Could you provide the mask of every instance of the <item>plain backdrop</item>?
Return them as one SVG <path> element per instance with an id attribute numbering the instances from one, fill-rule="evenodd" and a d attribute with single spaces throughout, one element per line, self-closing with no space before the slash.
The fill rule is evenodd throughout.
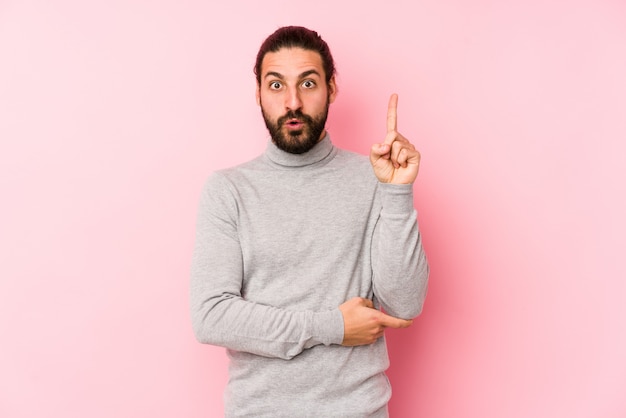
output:
<path id="1" fill-rule="evenodd" d="M 432 273 L 425 310 L 410 329 L 387 333 L 392 365 L 388 373 L 393 386 L 392 417 L 460 418 L 521 417 L 614 418 L 626 417 L 626 271 L 624 267 L 626 116 L 626 3 L 620 0 L 514 0 L 318 1 L 312 2 L 175 0 L 0 0 L 0 416 L 4 418 L 221 417 L 227 362 L 223 348 L 199 345 L 192 335 L 188 307 L 188 281 L 199 191 L 209 172 L 253 158 L 266 148 L 267 134 L 254 98 L 253 63 L 261 41 L 281 25 L 304 25 L 320 32 L 330 45 L 337 62 L 339 94 L 329 113 L 328 129 L 335 144 L 364 154 L 384 137 L 387 100 L 391 92 L 399 93 L 398 129 L 422 151 L 422 164 L 415 188 L 415 202 Z"/>

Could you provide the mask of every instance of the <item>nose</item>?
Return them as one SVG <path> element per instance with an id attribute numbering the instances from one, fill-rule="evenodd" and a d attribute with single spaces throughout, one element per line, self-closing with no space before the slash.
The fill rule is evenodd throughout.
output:
<path id="1" fill-rule="evenodd" d="M 298 89 L 294 87 L 294 88 L 289 89 L 287 93 L 285 106 L 289 110 L 290 110 L 294 111 L 299 109 L 302 107 L 302 103 Z"/>

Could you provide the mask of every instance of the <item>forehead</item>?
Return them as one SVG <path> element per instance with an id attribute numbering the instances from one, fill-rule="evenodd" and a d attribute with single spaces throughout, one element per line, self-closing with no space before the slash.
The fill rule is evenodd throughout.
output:
<path id="1" fill-rule="evenodd" d="M 273 72 L 286 76 L 296 76 L 310 70 L 316 70 L 324 78 L 324 71 L 321 57 L 319 53 L 315 51 L 295 47 L 293 48 L 282 48 L 275 52 L 269 52 L 264 56 L 261 67 L 261 77 L 265 77 L 266 73 Z"/>

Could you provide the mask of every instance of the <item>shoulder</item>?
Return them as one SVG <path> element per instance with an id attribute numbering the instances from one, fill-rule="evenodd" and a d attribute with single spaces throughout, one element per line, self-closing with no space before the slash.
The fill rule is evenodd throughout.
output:
<path id="1" fill-rule="evenodd" d="M 377 180 L 372 169 L 369 157 L 356 152 L 340 148 L 339 148 L 335 159 L 335 163 L 347 170 L 354 173 L 356 175 L 360 175 L 363 180 Z"/>
<path id="2" fill-rule="evenodd" d="M 262 156 L 258 156 L 258 157 L 231 167 L 224 168 L 211 172 L 205 182 L 205 187 L 216 187 L 221 188 L 228 187 L 232 187 L 242 180 L 241 179 L 249 176 L 249 173 L 259 170 L 263 165 L 262 160 Z"/>
<path id="3" fill-rule="evenodd" d="M 354 151 L 336 147 L 337 153 L 335 159 L 340 161 L 344 163 L 348 163 L 352 164 L 356 166 L 364 165 L 369 162 L 367 157 Z"/>

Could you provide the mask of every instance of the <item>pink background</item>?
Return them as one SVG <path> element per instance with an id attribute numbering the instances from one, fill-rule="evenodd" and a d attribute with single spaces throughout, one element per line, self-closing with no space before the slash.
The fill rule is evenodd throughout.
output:
<path id="1" fill-rule="evenodd" d="M 390 409 L 394 417 L 569 417 L 617 418 L 626 416 L 626 272 L 624 267 L 626 115 L 626 3 L 617 0 L 529 1 L 276 1 L 248 2 L 101 0 L 0 1 L 0 417 L 219 417 L 223 412 L 221 393 L 226 381 L 226 359 L 223 349 L 195 343 L 188 313 L 188 278 L 199 190 L 210 171 L 250 159 L 265 149 L 266 133 L 254 96 L 253 59 L 262 40 L 278 26 L 297 23 L 318 30 L 330 44 L 338 65 L 339 96 L 332 108 L 328 127 L 336 144 L 364 153 L 384 136 L 387 97 L 399 92 L 399 130 L 419 147 L 424 158 L 416 186 L 416 204 L 432 269 L 430 289 L 424 312 L 411 329 L 387 333 L 393 362 L 389 374 L 394 390 Z"/>

